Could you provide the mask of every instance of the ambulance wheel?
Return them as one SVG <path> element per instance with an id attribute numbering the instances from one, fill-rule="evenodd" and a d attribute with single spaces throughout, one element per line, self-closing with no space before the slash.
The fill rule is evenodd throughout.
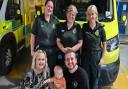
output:
<path id="1" fill-rule="evenodd" d="M 9 73 L 12 67 L 13 55 L 13 53 L 10 43 L 5 44 L 7 43 L 3 44 L 0 46 L 0 74 L 5 74 Z"/>

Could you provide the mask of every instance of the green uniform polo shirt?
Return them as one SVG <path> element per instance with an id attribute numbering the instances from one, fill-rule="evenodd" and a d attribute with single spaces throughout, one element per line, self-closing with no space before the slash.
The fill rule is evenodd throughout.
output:
<path id="1" fill-rule="evenodd" d="M 56 17 L 52 15 L 49 22 L 48 22 L 44 19 L 44 15 L 36 18 L 32 28 L 32 32 L 31 30 L 32 34 L 34 34 L 36 38 L 36 45 L 38 45 L 44 47 L 51 47 L 55 46 L 56 42 L 55 40 L 56 34 L 55 28 L 57 23 L 58 23 L 58 21 L 57 17 Z"/>
<path id="2" fill-rule="evenodd" d="M 67 22 L 64 22 L 57 25 L 57 37 L 61 40 L 61 44 L 62 43 L 64 47 L 72 47 L 78 43 L 78 41 L 82 39 L 82 37 L 81 28 L 79 24 L 75 23 L 74 24 L 71 28 L 71 29 L 68 30 L 67 26 Z"/>
<path id="3" fill-rule="evenodd" d="M 90 28 L 89 23 L 85 23 L 83 26 L 82 30 L 83 38 L 83 46 L 82 50 L 90 51 L 97 50 L 101 50 L 101 42 L 105 42 L 106 40 L 106 36 L 104 28 L 100 25 L 102 24 L 96 23 L 96 27 L 93 29 Z"/>

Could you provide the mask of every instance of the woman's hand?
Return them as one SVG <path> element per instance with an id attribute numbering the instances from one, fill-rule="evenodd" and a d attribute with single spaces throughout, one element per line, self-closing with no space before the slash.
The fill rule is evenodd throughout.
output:
<path id="1" fill-rule="evenodd" d="M 31 51 L 31 56 L 33 57 L 35 53 L 34 51 Z"/>
<path id="2" fill-rule="evenodd" d="M 74 51 L 72 48 L 68 47 L 64 48 L 62 48 L 62 52 L 65 53 L 68 51 Z"/>
<path id="3" fill-rule="evenodd" d="M 99 65 L 103 65 L 104 63 L 103 57 L 102 59 L 101 57 L 99 64 Z"/>
<path id="4" fill-rule="evenodd" d="M 25 89 L 31 89 L 29 87 L 25 87 Z"/>
<path id="5" fill-rule="evenodd" d="M 43 86 L 44 85 L 49 81 L 47 80 L 43 81 L 42 82 Z"/>
<path id="6" fill-rule="evenodd" d="M 68 48 L 62 48 L 62 52 L 65 53 L 68 51 Z"/>

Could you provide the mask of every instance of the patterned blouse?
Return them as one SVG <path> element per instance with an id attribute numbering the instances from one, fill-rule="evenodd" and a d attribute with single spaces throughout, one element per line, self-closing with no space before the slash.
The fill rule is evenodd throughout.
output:
<path id="1" fill-rule="evenodd" d="M 47 71 L 46 75 L 45 77 L 43 72 L 39 74 L 37 74 L 34 72 L 35 71 L 31 69 L 29 72 L 28 71 L 24 79 L 24 86 L 29 88 L 32 89 L 49 89 L 49 87 L 46 83 L 46 85 L 43 85 L 43 81 L 49 78 L 50 78 L 50 71 Z"/>

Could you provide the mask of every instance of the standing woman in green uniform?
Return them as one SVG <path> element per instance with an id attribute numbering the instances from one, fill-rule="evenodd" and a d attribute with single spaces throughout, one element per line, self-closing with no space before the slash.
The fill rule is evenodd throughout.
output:
<path id="1" fill-rule="evenodd" d="M 77 23 L 75 23 L 75 19 L 78 12 L 76 7 L 73 5 L 69 5 L 69 6 L 66 13 L 67 19 L 66 21 L 61 23 L 57 25 L 57 40 L 56 38 L 57 45 L 61 53 L 60 64 L 61 65 L 63 66 L 64 64 L 64 59 L 63 61 L 64 57 L 64 54 L 69 50 L 71 50 L 77 53 L 78 55 L 79 53 L 79 51 L 82 46 L 82 41 L 83 43 L 82 37 L 81 28 L 79 24 Z"/>
<path id="2" fill-rule="evenodd" d="M 98 87 L 98 83 L 100 72 L 100 65 L 102 65 L 104 61 L 103 60 L 104 55 L 106 51 L 106 36 L 105 31 L 103 27 L 104 26 L 99 23 L 98 22 L 98 13 L 97 9 L 95 5 L 90 5 L 87 9 L 87 19 L 88 23 L 83 24 L 82 33 L 83 33 L 83 37 L 82 54 L 82 60 L 81 58 L 82 67 L 87 71 L 89 78 L 89 84 L 90 89 L 99 89 Z"/>
<path id="3" fill-rule="evenodd" d="M 47 0 L 45 4 L 45 13 L 40 16 L 36 18 L 32 28 L 31 35 L 30 43 L 31 45 L 31 55 L 33 56 L 35 52 L 35 50 L 40 49 L 46 51 L 48 58 L 48 65 L 50 68 L 51 74 L 53 74 L 53 69 L 56 64 L 56 58 L 57 54 L 55 37 L 56 37 L 55 25 L 59 22 L 58 21 L 57 16 L 56 18 L 53 14 L 53 1 L 51 0 Z"/>

